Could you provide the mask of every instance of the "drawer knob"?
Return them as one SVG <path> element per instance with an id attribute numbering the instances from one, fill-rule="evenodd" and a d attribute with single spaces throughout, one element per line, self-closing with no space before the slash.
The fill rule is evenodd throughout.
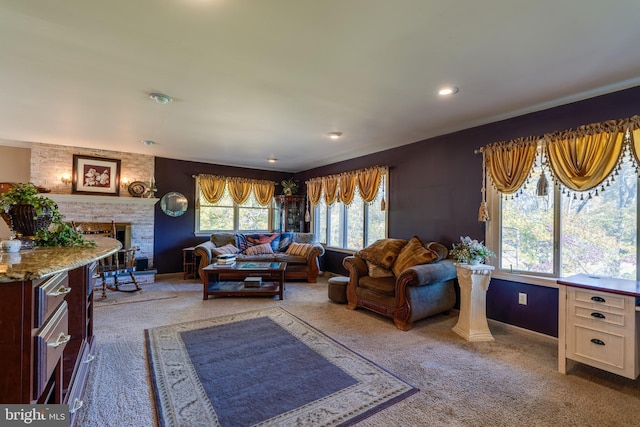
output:
<path id="1" fill-rule="evenodd" d="M 590 340 L 592 343 L 603 346 L 606 344 L 601 340 L 594 338 Z"/>
<path id="2" fill-rule="evenodd" d="M 49 294 L 51 296 L 57 296 L 64 295 L 70 293 L 72 289 L 68 287 L 62 286 L 61 287 L 54 291 Z"/>
<path id="3" fill-rule="evenodd" d="M 61 345 L 65 344 L 70 341 L 71 337 L 71 335 L 66 334 L 62 331 L 56 340 L 56 341 L 49 343 L 47 343 L 47 346 L 55 348 L 59 347 Z"/>
<path id="4" fill-rule="evenodd" d="M 73 407 L 70 408 L 69 412 L 72 414 L 78 411 L 83 405 L 83 401 L 76 398 L 74 401 Z"/>
<path id="5" fill-rule="evenodd" d="M 95 355 L 93 354 L 89 354 L 83 362 L 84 364 L 92 362 L 95 358 Z"/>
<path id="6" fill-rule="evenodd" d="M 592 296 L 591 299 L 592 301 L 597 302 L 603 303 L 607 301 L 603 298 L 598 296 Z"/>
<path id="7" fill-rule="evenodd" d="M 601 319 L 605 319 L 607 317 L 603 314 L 598 312 L 594 312 L 590 314 L 592 317 Z"/>

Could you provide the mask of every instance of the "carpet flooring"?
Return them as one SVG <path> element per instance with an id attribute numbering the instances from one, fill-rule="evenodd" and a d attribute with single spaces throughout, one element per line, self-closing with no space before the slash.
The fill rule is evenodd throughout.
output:
<path id="1" fill-rule="evenodd" d="M 328 300 L 326 278 L 315 284 L 289 282 L 282 302 L 272 298 L 218 298 L 202 301 L 202 285 L 194 280 L 182 280 L 182 274 L 156 276 L 156 284 L 145 285 L 147 300 L 134 303 L 96 306 L 94 311 L 95 351 L 84 396 L 84 406 L 79 410 L 77 426 L 86 427 L 147 427 L 158 425 L 146 357 L 144 329 L 253 311 L 281 307 L 359 354 L 417 387 L 420 391 L 358 423 L 358 427 L 467 426 L 588 426 L 638 426 L 640 418 L 640 380 L 630 380 L 578 363 L 569 363 L 567 376 L 557 373 L 557 340 L 489 321 L 495 342 L 468 343 L 452 331 L 458 316 L 456 311 L 417 322 L 413 329 L 407 332 L 399 331 L 391 320 L 365 310 L 349 310 Z M 178 297 L 163 299 L 165 291 L 153 291 L 160 282 L 173 285 Z"/>
<path id="2" fill-rule="evenodd" d="M 168 426 L 219 425 L 224 427 L 301 425 L 306 426 L 347 426 L 416 392 L 413 387 L 346 348 L 281 308 L 274 308 L 155 328 L 147 331 L 148 351 L 161 425 Z"/>

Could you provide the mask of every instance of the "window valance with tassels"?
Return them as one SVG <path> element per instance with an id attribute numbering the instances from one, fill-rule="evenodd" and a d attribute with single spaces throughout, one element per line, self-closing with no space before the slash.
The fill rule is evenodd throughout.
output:
<path id="1" fill-rule="evenodd" d="M 227 177 L 205 174 L 201 174 L 196 176 L 197 183 L 205 199 L 210 203 L 217 203 L 222 197 L 227 187 L 230 195 L 236 204 L 244 204 L 250 196 L 252 189 L 257 202 L 264 207 L 270 204 L 275 191 L 275 182 L 264 180 L 256 180 L 243 178 Z"/>
<path id="2" fill-rule="evenodd" d="M 326 204 L 331 205 L 337 200 L 347 205 L 352 202 L 357 188 L 360 195 L 365 202 L 369 203 L 375 200 L 381 181 L 384 182 L 384 178 L 388 171 L 388 167 L 381 167 L 374 167 L 311 179 L 306 182 L 307 186 L 307 195 L 310 202 L 314 206 L 319 204 L 323 196 Z M 383 204 L 385 202 L 383 193 Z"/>
<path id="3" fill-rule="evenodd" d="M 582 126 L 574 130 L 550 133 L 540 137 L 531 137 L 490 144 L 478 150 L 483 154 L 487 174 L 497 191 L 503 194 L 514 194 L 520 189 L 530 176 L 539 152 L 541 166 L 550 173 L 555 183 L 561 185 L 574 192 L 588 192 L 602 185 L 619 167 L 626 154 L 631 153 L 637 170 L 640 163 L 640 115 L 627 119 L 615 120 Z"/>

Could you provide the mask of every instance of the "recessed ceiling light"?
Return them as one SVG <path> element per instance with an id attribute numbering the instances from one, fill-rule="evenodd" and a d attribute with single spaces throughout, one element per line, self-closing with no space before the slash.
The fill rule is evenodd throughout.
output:
<path id="1" fill-rule="evenodd" d="M 169 96 L 161 93 L 152 93 L 148 96 L 156 102 L 160 104 L 167 104 L 173 101 L 172 97 Z"/>
<path id="2" fill-rule="evenodd" d="M 274 157 L 270 157 L 266 160 L 268 160 L 268 162 L 273 163 L 277 162 L 278 159 Z"/>
<path id="3" fill-rule="evenodd" d="M 150 146 L 156 144 L 156 142 L 152 140 L 142 140 L 141 142 L 145 145 Z"/>
<path id="4" fill-rule="evenodd" d="M 447 87 L 443 87 L 439 89 L 436 93 L 439 95 L 443 96 L 452 95 L 458 92 L 458 87 L 448 86 Z"/>
<path id="5" fill-rule="evenodd" d="M 338 139 L 342 136 L 342 132 L 331 132 L 327 134 L 330 138 L 330 139 L 334 139 L 334 140 Z"/>

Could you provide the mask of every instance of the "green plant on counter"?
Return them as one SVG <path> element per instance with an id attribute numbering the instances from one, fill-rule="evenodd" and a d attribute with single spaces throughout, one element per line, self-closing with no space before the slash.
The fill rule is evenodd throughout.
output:
<path id="1" fill-rule="evenodd" d="M 37 215 L 41 215 L 47 210 L 51 210 L 54 214 L 58 212 L 57 204 L 49 198 L 42 195 L 35 184 L 30 182 L 28 183 L 20 183 L 6 191 L 0 198 L 0 209 L 4 212 L 8 212 L 12 205 L 30 205 L 34 207 Z"/>
<path id="2" fill-rule="evenodd" d="M 34 243 L 39 246 L 61 246 L 68 247 L 72 246 L 95 247 L 95 242 L 89 240 L 85 240 L 82 234 L 77 231 L 69 224 L 63 221 L 64 216 L 59 212 L 57 204 L 51 199 L 41 194 L 35 184 L 30 183 L 21 183 L 11 188 L 0 196 L 0 209 L 8 225 L 11 226 L 11 220 L 7 219 L 11 207 L 15 205 L 29 205 L 33 207 L 36 215 L 35 220 L 41 215 L 46 214 L 50 215 L 51 221 L 48 227 L 38 229 L 33 238 Z"/>
<path id="3" fill-rule="evenodd" d="M 62 216 L 60 214 L 58 220 L 54 219 L 49 227 L 45 229 L 41 229 L 37 231 L 34 241 L 37 246 L 62 246 L 67 247 L 72 246 L 95 247 L 96 243 L 90 240 L 85 240 L 82 234 L 77 231 L 69 224 L 61 221 Z"/>

